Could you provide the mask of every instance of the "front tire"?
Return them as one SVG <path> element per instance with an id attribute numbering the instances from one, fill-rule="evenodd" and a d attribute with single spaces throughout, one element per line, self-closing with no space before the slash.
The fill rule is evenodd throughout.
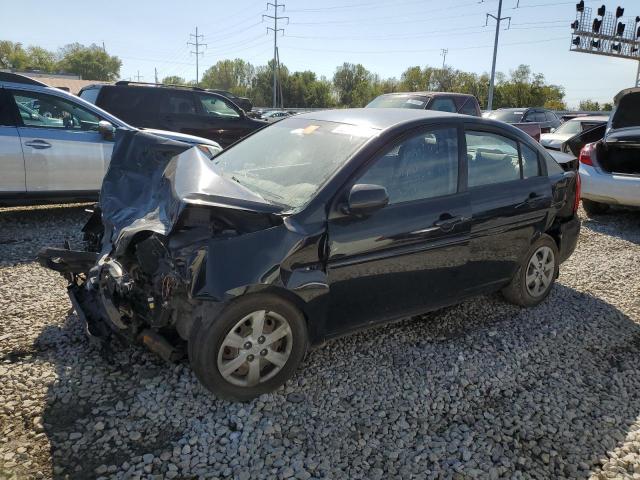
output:
<path id="1" fill-rule="evenodd" d="M 523 259 L 511 282 L 502 292 L 507 301 L 525 307 L 531 307 L 539 304 L 547 297 L 558 275 L 559 265 L 559 255 L 556 243 L 550 236 L 544 234 L 533 244 Z"/>
<path id="2" fill-rule="evenodd" d="M 254 294 L 234 301 L 224 308 L 218 317 L 201 322 L 193 329 L 190 340 L 189 357 L 194 372 L 201 383 L 219 398 L 237 401 L 248 401 L 262 394 L 274 391 L 291 377 L 304 357 L 308 344 L 306 323 L 303 315 L 295 306 L 276 296 L 264 294 Z"/>
<path id="3" fill-rule="evenodd" d="M 604 203 L 592 201 L 591 200 L 583 199 L 582 201 L 583 207 L 586 212 L 589 216 L 604 214 L 609 210 L 610 206 Z"/>

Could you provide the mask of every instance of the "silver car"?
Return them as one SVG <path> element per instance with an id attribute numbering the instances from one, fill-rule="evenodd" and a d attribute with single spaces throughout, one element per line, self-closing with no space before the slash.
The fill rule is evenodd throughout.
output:
<path id="1" fill-rule="evenodd" d="M 565 142 L 574 136 L 582 132 L 607 123 L 610 117 L 606 116 L 594 116 L 587 116 L 579 117 L 568 120 L 550 133 L 545 133 L 541 135 L 540 141 L 541 145 L 548 149 L 563 151 L 563 146 Z"/>
<path id="2" fill-rule="evenodd" d="M 17 74 L 0 72 L 0 204 L 21 204 L 45 201 L 97 198 L 103 178 L 109 164 L 114 143 L 113 139 L 115 130 L 119 128 L 135 130 L 135 128 L 95 106 L 71 94 Z M 154 130 L 145 131 L 173 140 L 183 141 L 198 146 L 212 157 L 221 150 L 220 146 L 211 140 L 179 133 Z"/>

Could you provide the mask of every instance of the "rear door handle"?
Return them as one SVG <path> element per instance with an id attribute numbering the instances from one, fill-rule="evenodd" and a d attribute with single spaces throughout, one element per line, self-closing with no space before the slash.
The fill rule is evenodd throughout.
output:
<path id="1" fill-rule="evenodd" d="M 43 140 L 35 139 L 37 140 L 28 141 L 24 143 L 24 145 L 37 149 L 45 149 L 50 148 L 53 146 L 51 144 Z"/>

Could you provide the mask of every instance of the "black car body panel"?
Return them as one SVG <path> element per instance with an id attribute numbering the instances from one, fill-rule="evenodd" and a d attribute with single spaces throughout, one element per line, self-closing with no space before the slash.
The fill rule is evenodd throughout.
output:
<path id="1" fill-rule="evenodd" d="M 472 295 L 496 290 L 508 283 L 523 255 L 537 238 L 546 233 L 556 239 L 563 260 L 574 250 L 579 226 L 575 213 L 576 172 L 564 172 L 545 151 L 523 132 L 504 123 L 461 115 L 394 109 L 360 109 L 316 112 L 281 121 L 269 129 L 287 126 L 286 122 L 321 121 L 379 130 L 339 167 L 304 206 L 293 210 L 267 201 L 220 173 L 216 164 L 194 149 L 139 132 L 121 132 L 104 182 L 99 207 L 84 231 L 93 255 L 59 249 L 43 249 L 40 262 L 69 276 L 75 307 L 82 309 L 92 332 L 115 332 L 132 340 L 138 339 L 168 357 L 164 342 L 148 340 L 161 334 L 176 344 L 189 338 L 195 325 L 215 321 L 217 313 L 238 298 L 256 292 L 267 292 L 290 301 L 305 314 L 311 344 L 372 324 L 453 304 Z M 374 159 L 414 134 L 441 129 L 452 132 L 450 147 L 459 151 L 454 160 L 459 176 L 450 195 L 396 203 L 369 214 L 355 215 L 344 208 L 350 188 L 369 170 Z M 537 175 L 507 183 L 468 188 L 465 131 L 494 133 L 534 153 Z"/>

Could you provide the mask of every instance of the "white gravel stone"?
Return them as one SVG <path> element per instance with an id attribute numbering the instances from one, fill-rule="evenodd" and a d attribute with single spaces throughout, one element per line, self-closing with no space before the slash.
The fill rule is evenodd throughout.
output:
<path id="1" fill-rule="evenodd" d="M 81 244 L 82 207 L 54 206 L 43 208 L 0 209 L 0 466 L 20 478 L 97 478 L 343 478 L 380 479 L 411 478 L 574 478 L 578 479 L 640 478 L 640 246 L 640 213 L 616 211 L 594 219 L 584 218 L 580 242 L 574 255 L 562 266 L 558 283 L 547 301 L 528 311 L 506 304 L 498 295 L 478 298 L 417 318 L 379 327 L 336 340 L 310 352 L 294 378 L 283 388 L 242 405 L 218 400 L 200 386 L 186 362 L 170 366 L 142 348 L 112 345 L 112 352 L 102 352 L 87 341 L 79 318 L 70 311 L 63 277 L 34 263 L 38 248 L 70 240 L 73 246 Z"/>

